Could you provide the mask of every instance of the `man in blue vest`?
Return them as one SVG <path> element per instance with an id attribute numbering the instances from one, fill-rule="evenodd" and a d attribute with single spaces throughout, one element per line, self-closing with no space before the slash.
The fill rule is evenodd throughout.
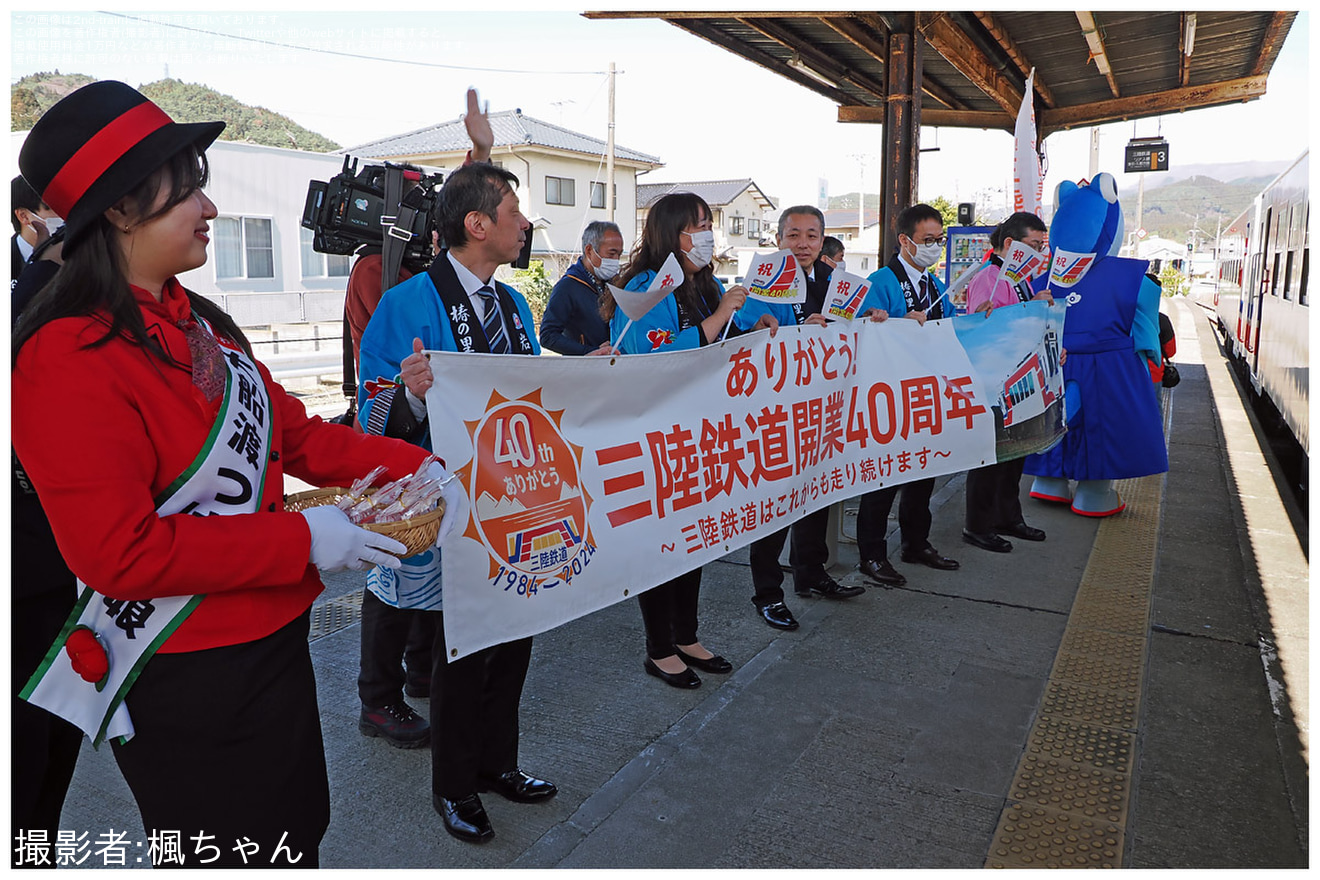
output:
<path id="1" fill-rule="evenodd" d="M 793 570 L 795 591 L 800 599 L 814 595 L 832 599 L 852 598 L 865 592 L 864 587 L 840 585 L 825 570 L 828 555 L 827 532 L 830 511 L 828 506 L 805 516 L 792 525 L 752 542 L 750 550 L 750 563 L 754 590 L 753 603 L 767 624 L 778 629 L 795 630 L 800 625 L 785 604 L 782 586 L 783 573 L 778 560 L 785 542 L 791 531 L 790 564 Z M 785 208 L 779 219 L 777 241 L 779 248 L 791 250 L 806 279 L 807 297 L 804 303 L 778 304 L 749 298 L 734 317 L 739 327 L 746 330 L 754 327 L 762 314 L 772 313 L 782 327 L 813 323 L 824 327 L 825 319 L 821 314 L 828 291 L 831 267 L 820 259 L 824 235 L 824 216 L 818 209 L 807 204 Z"/>
<path id="2" fill-rule="evenodd" d="M 520 293 L 494 279 L 495 269 L 518 258 L 531 226 L 518 207 L 517 176 L 497 166 L 475 162 L 450 174 L 436 203 L 437 225 L 447 246 L 427 270 L 385 291 L 362 337 L 359 416 L 367 432 L 401 437 L 431 448 L 425 393 L 436 380 L 423 350 L 539 355 L 530 309 Z M 447 663 L 439 550 L 433 550 L 404 560 L 399 570 L 378 567 L 369 574 L 369 587 L 393 600 L 392 604 L 432 611 L 435 621 L 430 702 L 433 805 L 450 834 L 464 841 L 484 842 L 495 835 L 477 792 L 491 790 L 514 802 L 540 802 L 556 795 L 556 785 L 525 774 L 518 766 L 519 704 L 531 653 L 532 638 L 513 640 Z"/>
<path id="3" fill-rule="evenodd" d="M 887 265 L 868 276 L 872 286 L 862 310 L 879 307 L 892 316 L 902 316 L 924 325 L 926 320 L 951 316 L 953 311 L 944 295 L 945 287 L 930 270 L 941 258 L 945 240 L 942 215 L 930 205 L 918 204 L 905 209 L 898 215 L 899 250 Z M 888 561 L 885 535 L 887 520 L 896 495 L 902 493 L 899 509 L 902 561 L 922 564 L 938 570 L 957 570 L 959 562 L 941 555 L 928 541 L 931 522 L 929 503 L 935 480 L 928 478 L 887 487 L 864 495 L 859 502 L 857 530 L 861 572 L 872 581 L 883 585 L 902 586 L 907 580 Z"/>

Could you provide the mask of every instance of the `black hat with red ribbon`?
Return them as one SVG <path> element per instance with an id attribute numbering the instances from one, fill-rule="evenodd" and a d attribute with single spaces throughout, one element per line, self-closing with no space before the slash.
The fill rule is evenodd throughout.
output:
<path id="1" fill-rule="evenodd" d="M 70 93 L 42 116 L 27 136 L 18 156 L 22 175 L 50 208 L 65 220 L 65 248 L 68 252 L 96 219 L 134 189 L 182 149 L 192 145 L 203 152 L 225 128 L 225 122 L 176 123 L 154 103 L 127 84 L 116 81 L 98 81 Z"/>

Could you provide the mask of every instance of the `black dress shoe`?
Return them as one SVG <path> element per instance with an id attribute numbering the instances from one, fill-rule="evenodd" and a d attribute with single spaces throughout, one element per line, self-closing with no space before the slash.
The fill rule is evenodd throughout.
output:
<path id="1" fill-rule="evenodd" d="M 1006 553 L 1012 550 L 1012 543 L 993 533 L 977 533 L 964 529 L 962 533 L 964 542 L 992 552 Z"/>
<path id="2" fill-rule="evenodd" d="M 662 670 L 648 657 L 644 662 L 644 668 L 647 673 L 659 678 L 670 686 L 683 689 L 694 689 L 701 686 L 701 679 L 689 668 L 685 668 L 681 673 L 668 673 Z"/>
<path id="3" fill-rule="evenodd" d="M 725 674 L 733 671 L 733 665 L 721 656 L 717 655 L 704 659 L 689 655 L 680 648 L 677 655 L 688 665 L 709 673 L 720 674 Z"/>
<path id="4" fill-rule="evenodd" d="M 1046 540 L 1046 534 L 1043 530 L 1030 526 L 1023 521 L 1009 525 L 997 526 L 995 532 L 1001 535 L 1008 535 L 1030 541 L 1042 541 Z"/>
<path id="5" fill-rule="evenodd" d="M 863 559 L 859 565 L 859 569 L 863 575 L 871 580 L 883 585 L 894 586 L 902 586 L 906 584 L 906 578 L 894 568 L 886 557 L 879 560 Z"/>
<path id="6" fill-rule="evenodd" d="M 446 830 L 453 836 L 463 841 L 481 843 L 493 838 L 494 832 L 487 815 L 477 793 L 458 800 L 450 800 L 433 794 L 433 807 L 441 816 Z"/>
<path id="7" fill-rule="evenodd" d="M 495 777 L 479 776 L 480 791 L 492 791 L 512 801 L 523 803 L 529 803 L 552 798 L 557 792 L 557 788 L 553 783 L 533 777 L 516 768 Z"/>
<path id="8" fill-rule="evenodd" d="M 780 629 L 792 631 L 799 628 L 799 623 L 782 601 L 758 607 L 759 613 L 770 626 Z"/>
<path id="9" fill-rule="evenodd" d="M 809 584 L 809 589 L 807 593 L 797 590 L 799 597 L 813 594 L 830 599 L 847 599 L 863 594 L 866 588 L 860 586 L 843 586 L 827 575 L 823 575 L 821 578 Z"/>
<path id="10" fill-rule="evenodd" d="M 901 552 L 901 560 L 906 563 L 919 563 L 938 570 L 956 570 L 961 566 L 958 562 L 950 558 L 941 556 L 936 549 L 929 545 L 918 551 L 912 551 L 905 549 Z"/>

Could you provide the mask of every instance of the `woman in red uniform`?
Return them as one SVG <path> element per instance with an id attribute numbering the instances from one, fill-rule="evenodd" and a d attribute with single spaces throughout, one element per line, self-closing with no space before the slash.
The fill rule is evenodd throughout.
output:
<path id="1" fill-rule="evenodd" d="M 208 176 L 204 153 L 224 123 L 179 125 L 127 84 L 106 81 L 84 86 L 53 107 L 32 129 L 19 156 L 22 174 L 67 221 L 63 268 L 31 304 L 15 330 L 12 381 L 13 445 L 38 492 L 61 550 L 83 591 L 75 615 L 22 695 L 74 721 L 97 740 L 108 737 L 151 837 L 174 837 L 183 865 L 314 866 L 329 816 L 328 784 L 307 638 L 310 606 L 322 588 L 317 570 L 394 563 L 402 545 L 357 527 L 333 507 L 286 513 L 281 500 L 284 471 L 316 485 L 347 485 L 382 462 L 395 479 L 422 465 L 424 450 L 311 418 L 254 360 L 243 333 L 216 305 L 180 287 L 175 275 L 204 265 L 214 205 L 201 190 Z"/>

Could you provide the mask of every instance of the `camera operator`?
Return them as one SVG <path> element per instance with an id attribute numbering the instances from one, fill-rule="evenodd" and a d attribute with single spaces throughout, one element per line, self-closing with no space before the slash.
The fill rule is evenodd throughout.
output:
<path id="1" fill-rule="evenodd" d="M 430 738 L 429 722 L 409 706 L 403 696 L 425 697 L 429 694 L 432 663 L 430 652 L 435 629 L 431 618 L 423 612 L 389 606 L 370 590 L 364 587 L 361 626 L 361 650 L 358 688 L 361 705 L 359 729 L 366 736 L 379 736 L 398 748 L 418 748 L 428 745 Z M 383 294 L 382 255 L 377 251 L 359 256 L 348 279 L 345 306 L 348 328 L 351 333 L 354 367 L 358 366 L 361 337 Z M 472 145 L 464 164 L 488 161 L 494 138 L 485 110 L 480 106 L 476 89 L 468 89 L 464 122 Z M 427 262 L 404 261 L 396 281 L 403 281 L 427 269 Z M 387 206 L 387 210 L 397 210 L 397 206 Z"/>

